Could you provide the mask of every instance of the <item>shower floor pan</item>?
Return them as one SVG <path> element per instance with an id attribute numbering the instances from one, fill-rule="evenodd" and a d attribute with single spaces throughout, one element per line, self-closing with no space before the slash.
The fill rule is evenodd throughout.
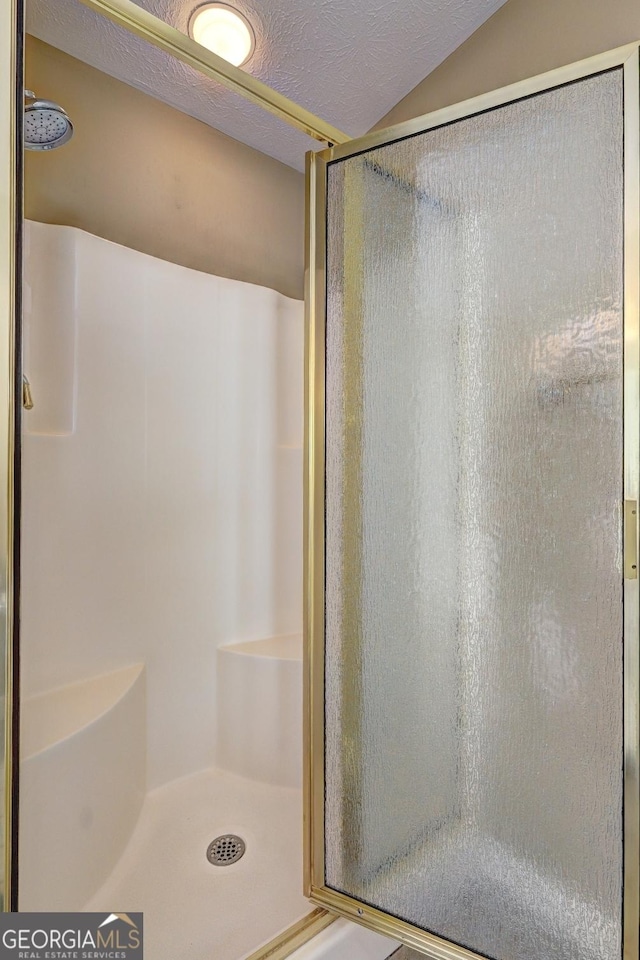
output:
<path id="1" fill-rule="evenodd" d="M 124 853 L 107 881 L 83 908 L 88 911 L 144 912 L 145 954 L 156 960 L 240 960 L 313 909 L 302 895 L 301 790 L 260 783 L 223 771 L 211 769 L 166 784 L 147 795 L 140 818 Z M 210 841 L 223 834 L 236 834 L 246 842 L 246 852 L 236 863 L 215 867 L 206 859 Z"/>

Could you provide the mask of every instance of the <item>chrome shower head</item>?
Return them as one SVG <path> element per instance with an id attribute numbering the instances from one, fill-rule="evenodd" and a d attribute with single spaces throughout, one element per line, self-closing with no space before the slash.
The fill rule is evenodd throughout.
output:
<path id="1" fill-rule="evenodd" d="M 69 141 L 73 134 L 73 126 L 66 112 L 55 102 L 37 99 L 32 91 L 25 90 L 25 97 L 26 101 L 24 119 L 24 145 L 26 149 L 42 151 L 53 149 L 62 145 Z"/>

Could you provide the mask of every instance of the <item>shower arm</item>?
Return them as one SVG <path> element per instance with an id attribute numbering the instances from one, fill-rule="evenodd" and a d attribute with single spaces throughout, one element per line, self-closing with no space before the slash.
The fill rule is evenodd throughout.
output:
<path id="1" fill-rule="evenodd" d="M 145 10 L 130 0 L 80 0 L 83 4 L 95 12 L 111 20 L 131 33 L 145 40 L 201 73 L 278 117 L 313 138 L 331 146 L 348 142 L 352 138 L 246 72 L 213 53 L 169 24 Z"/>

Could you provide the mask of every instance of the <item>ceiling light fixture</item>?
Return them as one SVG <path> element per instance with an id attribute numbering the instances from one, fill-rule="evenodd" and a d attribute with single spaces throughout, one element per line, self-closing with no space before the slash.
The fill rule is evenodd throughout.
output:
<path id="1" fill-rule="evenodd" d="M 194 10 L 189 23 L 189 33 L 194 40 L 217 55 L 236 66 L 240 66 L 246 62 L 253 52 L 255 44 L 255 36 L 250 24 L 242 14 L 226 4 L 218 3 L 205 3 Z"/>

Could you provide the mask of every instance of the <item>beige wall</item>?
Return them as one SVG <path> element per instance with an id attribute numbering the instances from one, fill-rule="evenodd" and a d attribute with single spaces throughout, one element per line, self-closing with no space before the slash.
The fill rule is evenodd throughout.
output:
<path id="1" fill-rule="evenodd" d="M 380 128 L 409 119 L 442 107 L 636 40 L 640 40 L 640 3 L 636 0 L 509 0 L 500 9 L 444 62 L 391 110 L 375 127 Z"/>
<path id="2" fill-rule="evenodd" d="M 25 187 L 25 216 L 43 222 L 71 225 L 160 258 L 215 274 L 271 287 L 291 297 L 303 297 L 304 224 L 304 175 L 30 36 L 26 48 L 26 86 L 44 98 L 60 102 L 74 122 L 75 135 L 68 145 L 49 153 L 26 152 Z"/>

